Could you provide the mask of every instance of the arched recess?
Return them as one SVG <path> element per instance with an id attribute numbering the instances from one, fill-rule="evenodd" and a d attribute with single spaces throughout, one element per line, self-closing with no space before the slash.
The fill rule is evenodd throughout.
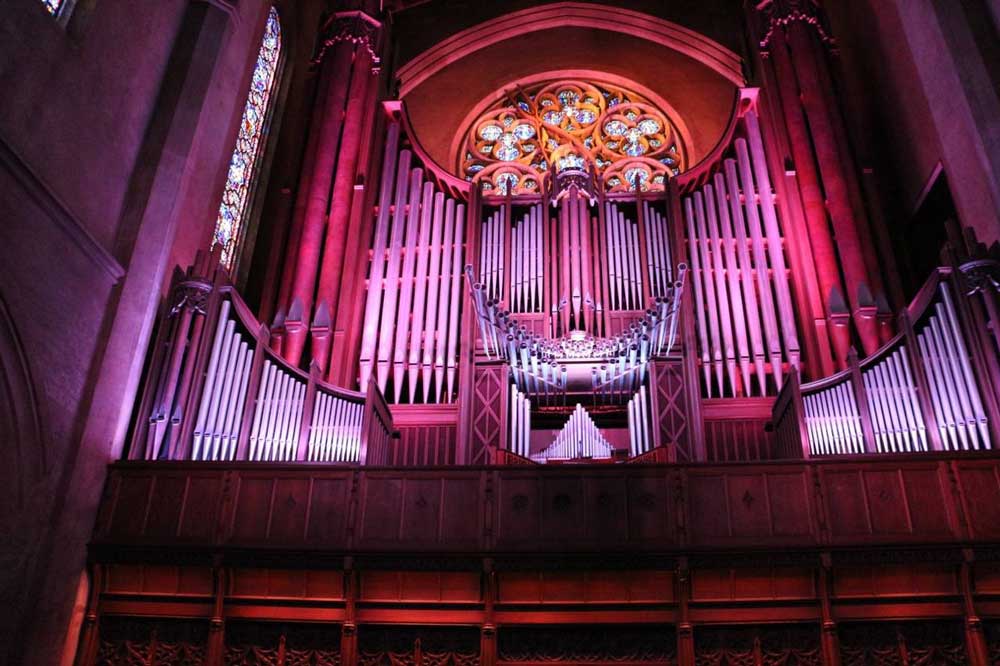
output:
<path id="1" fill-rule="evenodd" d="M 579 27 L 623 33 L 628 36 L 647 40 L 687 55 L 728 79 L 736 86 L 743 86 L 744 80 L 739 56 L 705 36 L 674 23 L 639 12 L 611 6 L 570 2 L 559 2 L 511 13 L 465 30 L 441 42 L 401 67 L 397 74 L 400 84 L 399 94 L 403 98 L 424 81 L 449 65 L 473 53 L 515 36 L 557 28 Z"/>
<path id="2" fill-rule="evenodd" d="M 401 67 L 397 72 L 400 98 L 405 101 L 410 124 L 431 159 L 454 174 L 454 158 L 462 130 L 467 129 L 474 115 L 502 96 L 511 84 L 552 79 L 555 72 L 566 78 L 590 78 L 576 75 L 585 72 L 607 83 L 617 83 L 653 100 L 671 116 L 688 149 L 688 167 L 695 165 L 712 152 L 730 124 L 740 87 L 745 85 L 739 56 L 696 32 L 640 12 L 602 5 L 562 2 L 511 13 L 476 25 L 440 42 Z"/>
<path id="3" fill-rule="evenodd" d="M 0 474 L 0 508 L 4 515 L 11 515 L 10 510 L 22 508 L 28 489 L 45 475 L 47 467 L 46 453 L 34 384 L 29 369 L 28 359 L 5 301 L 0 294 L 0 445 L 3 451 L 3 470 Z"/>

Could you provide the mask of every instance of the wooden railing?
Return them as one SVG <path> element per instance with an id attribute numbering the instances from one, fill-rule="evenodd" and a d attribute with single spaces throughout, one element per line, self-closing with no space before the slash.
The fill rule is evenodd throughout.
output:
<path id="1" fill-rule="evenodd" d="M 869 357 L 860 361 L 852 350 L 846 370 L 818 381 L 799 385 L 797 376 L 785 384 L 774 405 L 773 418 L 779 449 L 783 457 L 798 457 L 932 451 L 959 451 L 992 449 L 1000 445 L 1000 411 L 997 404 L 1000 375 L 997 335 L 1000 331 L 997 282 L 1000 264 L 982 259 L 953 268 L 938 268 L 911 304 L 899 314 L 900 333 Z"/>
<path id="2" fill-rule="evenodd" d="M 371 383 L 365 392 L 347 390 L 322 382 L 316 367 L 309 374 L 288 364 L 270 348 L 268 328 L 259 324 L 221 270 L 209 271 L 204 260 L 176 280 L 164 305 L 129 455 L 130 459 L 280 462 L 289 461 L 384 464 L 393 431 L 391 415 L 380 391 Z"/>
<path id="3" fill-rule="evenodd" d="M 846 459 L 723 464 L 531 465 L 390 468 L 277 464 L 125 461 L 111 467 L 92 543 L 97 559 L 102 551 L 116 558 L 145 549 L 156 552 L 243 549 L 281 550 L 285 567 L 297 556 L 314 565 L 316 553 L 438 553 L 452 556 L 464 553 L 537 554 L 648 552 L 782 548 L 854 548 L 862 546 L 996 544 L 1000 537 L 1000 456 L 995 452 L 949 452 Z"/>

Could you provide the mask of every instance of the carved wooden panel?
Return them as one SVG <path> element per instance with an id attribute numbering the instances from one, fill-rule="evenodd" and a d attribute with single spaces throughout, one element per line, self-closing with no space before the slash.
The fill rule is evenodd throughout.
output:
<path id="1" fill-rule="evenodd" d="M 963 507 L 973 538 L 984 539 L 1000 539 L 1000 462 L 994 459 L 977 461 L 967 460 L 956 460 L 955 465 L 957 479 L 963 491 L 964 501 Z"/>
<path id="2" fill-rule="evenodd" d="M 817 543 L 819 536 L 816 531 L 815 512 L 810 479 L 800 466 L 774 467 L 752 472 L 746 468 L 691 468 L 687 473 L 688 510 L 691 541 L 695 544 L 760 544 L 764 538 L 770 543 Z"/>
<path id="3" fill-rule="evenodd" d="M 229 621 L 225 627 L 225 643 L 224 660 L 225 666 L 339 666 L 341 662 L 340 642 L 341 638 L 341 627 L 334 624 L 319 624 L 315 625 L 237 621 Z"/>
<path id="4" fill-rule="evenodd" d="M 460 571 L 392 571 L 368 570 L 360 573 L 360 597 L 361 601 L 427 603 L 476 603 L 481 601 L 481 576 L 480 572 Z"/>
<path id="5" fill-rule="evenodd" d="M 244 470 L 233 485 L 234 507 L 227 540 L 229 544 L 250 545 L 271 542 L 317 547 L 343 547 L 346 543 L 347 510 L 353 479 L 352 473 L 346 470 L 315 473 L 277 472 L 273 470 Z"/>
<path id="6" fill-rule="evenodd" d="M 477 666 L 480 662 L 480 632 L 477 628 L 463 627 L 447 628 L 441 627 L 361 625 L 358 636 L 359 666 Z"/>
<path id="7" fill-rule="evenodd" d="M 810 625 L 771 626 L 697 627 L 694 632 L 695 646 L 695 663 L 700 666 L 810 666 L 821 666 L 822 660 L 819 644 L 819 627 Z"/>
<path id="8" fill-rule="evenodd" d="M 967 663 L 964 641 L 960 624 L 956 622 L 935 621 L 901 623 L 891 622 L 843 624 L 839 629 L 842 666 L 957 666 Z"/>
<path id="9" fill-rule="evenodd" d="M 304 569 L 272 569 L 260 567 L 236 567 L 229 570 L 227 596 L 236 599 L 292 599 L 315 600 L 343 600 L 343 573 L 338 570 L 320 571 Z"/>
<path id="10" fill-rule="evenodd" d="M 508 391 L 507 368 L 501 364 L 493 366 L 476 366 L 474 375 L 471 418 L 470 464 L 488 464 L 490 448 L 503 448 L 505 434 L 506 412 L 505 401 Z"/>
<path id="11" fill-rule="evenodd" d="M 948 480 L 945 470 L 937 462 L 891 463 L 872 462 L 860 465 L 842 464 L 818 467 L 824 489 L 824 498 L 833 543 L 853 543 L 888 538 L 904 541 L 911 539 L 942 540 L 954 538 L 953 511 L 949 511 L 949 505 L 954 505 L 947 486 Z"/>
<path id="12" fill-rule="evenodd" d="M 498 548 L 517 550 L 559 549 L 570 543 L 612 547 L 625 544 L 638 549 L 662 547 L 674 541 L 674 530 L 670 521 L 673 501 L 669 491 L 666 476 L 660 473 L 635 469 L 613 471 L 613 473 L 578 472 L 571 475 L 557 473 L 562 470 L 518 468 L 499 472 L 496 494 L 496 538 Z"/>
<path id="13" fill-rule="evenodd" d="M 457 426 L 453 424 L 427 424 L 421 425 L 398 426 L 399 438 L 390 448 L 388 466 L 448 465 L 454 464 L 456 459 Z"/>
<path id="14" fill-rule="evenodd" d="M 920 458 L 725 465 L 633 465 L 458 467 L 452 469 L 356 468 L 253 464 L 221 470 L 213 464 L 124 463 L 112 469 L 92 544 L 99 550 L 121 546 L 177 549 L 226 547 L 348 551 L 356 549 L 390 552 L 579 551 L 605 552 L 609 549 L 654 550 L 688 545 L 716 549 L 776 547 L 855 546 L 927 543 L 994 543 L 1000 530 L 978 516 L 996 511 L 989 503 L 998 487 L 995 463 L 982 458 L 959 461 L 932 455 Z"/>
<path id="15" fill-rule="evenodd" d="M 691 596 L 693 600 L 715 601 L 730 600 L 778 600 L 811 599 L 817 595 L 814 571 L 810 567 L 742 566 L 729 568 L 695 568 L 691 570 Z"/>
<path id="16" fill-rule="evenodd" d="M 766 429 L 769 419 L 704 419 L 704 430 L 706 457 L 708 461 L 719 462 L 768 460 L 775 458 L 774 443 L 774 434 Z"/>
<path id="17" fill-rule="evenodd" d="M 220 470 L 189 470 L 161 469 L 154 475 L 148 469 L 131 471 L 110 478 L 105 505 L 100 514 L 98 532 L 112 538 L 137 544 L 165 542 L 175 544 L 211 541 L 219 518 L 224 488 L 224 472 Z"/>
<path id="18" fill-rule="evenodd" d="M 149 620 L 132 618 L 104 617 L 100 624 L 100 641 L 96 662 L 98 666 L 200 666 L 205 663 L 208 628 L 208 622 L 165 620 Z"/>
<path id="19" fill-rule="evenodd" d="M 661 446 L 674 445 L 678 462 L 690 461 L 695 457 L 687 420 L 686 387 L 682 363 L 678 361 L 654 362 L 651 376 L 653 399 L 653 410 L 654 426 L 659 432 L 659 442 Z"/>
<path id="20" fill-rule="evenodd" d="M 187 566 L 144 564 L 122 564 L 107 564 L 103 578 L 103 592 L 111 594 L 136 595 L 155 595 L 188 596 L 193 595 L 210 596 L 213 590 L 213 578 L 211 569 L 206 566 Z"/>
<path id="21" fill-rule="evenodd" d="M 585 571 L 561 570 L 557 571 L 502 571 L 497 573 L 498 589 L 498 601 L 502 603 L 564 603 L 568 602 L 590 604 L 615 603 L 626 604 L 674 601 L 674 576 L 672 571 L 650 570 L 633 570 Z"/>
<path id="22" fill-rule="evenodd" d="M 481 488 L 481 475 L 474 471 L 456 471 L 445 472 L 413 472 L 409 473 L 370 471 L 363 474 L 359 490 L 359 524 L 357 528 L 357 543 L 360 548 L 390 548 L 397 551 L 399 543 L 407 543 L 409 548 L 425 548 L 438 549 L 457 548 L 461 550 L 478 548 L 482 533 Z"/>
<path id="23" fill-rule="evenodd" d="M 835 598 L 881 597 L 908 594 L 920 594 L 926 597 L 958 594 L 958 581 L 956 575 L 956 565 L 952 562 L 907 562 L 879 564 L 853 563 L 833 566 L 832 593 Z"/>

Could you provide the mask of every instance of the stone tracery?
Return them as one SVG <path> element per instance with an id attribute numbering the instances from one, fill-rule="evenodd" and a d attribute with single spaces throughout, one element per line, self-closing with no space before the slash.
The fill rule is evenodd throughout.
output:
<path id="1" fill-rule="evenodd" d="M 641 96 L 624 88 L 588 81 L 566 79 L 542 83 L 527 89 L 519 87 L 480 116 L 471 126 L 459 163 L 465 179 L 476 181 L 484 191 L 497 190 L 507 193 L 507 185 L 497 183 L 495 170 L 485 173 L 492 166 L 501 164 L 515 167 L 510 173 L 524 173 L 522 166 L 541 175 L 551 170 L 582 169 L 591 164 L 607 191 L 664 190 L 667 179 L 680 173 L 686 166 L 683 146 L 667 114 Z M 530 184 L 524 190 L 533 191 Z"/>

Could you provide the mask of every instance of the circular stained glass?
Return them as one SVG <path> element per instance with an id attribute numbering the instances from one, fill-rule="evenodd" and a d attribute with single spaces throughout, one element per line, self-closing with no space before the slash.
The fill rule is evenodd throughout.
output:
<path id="1" fill-rule="evenodd" d="M 487 125 L 479 129 L 479 136 L 486 141 L 496 141 L 503 133 L 503 129 L 496 125 Z"/>

